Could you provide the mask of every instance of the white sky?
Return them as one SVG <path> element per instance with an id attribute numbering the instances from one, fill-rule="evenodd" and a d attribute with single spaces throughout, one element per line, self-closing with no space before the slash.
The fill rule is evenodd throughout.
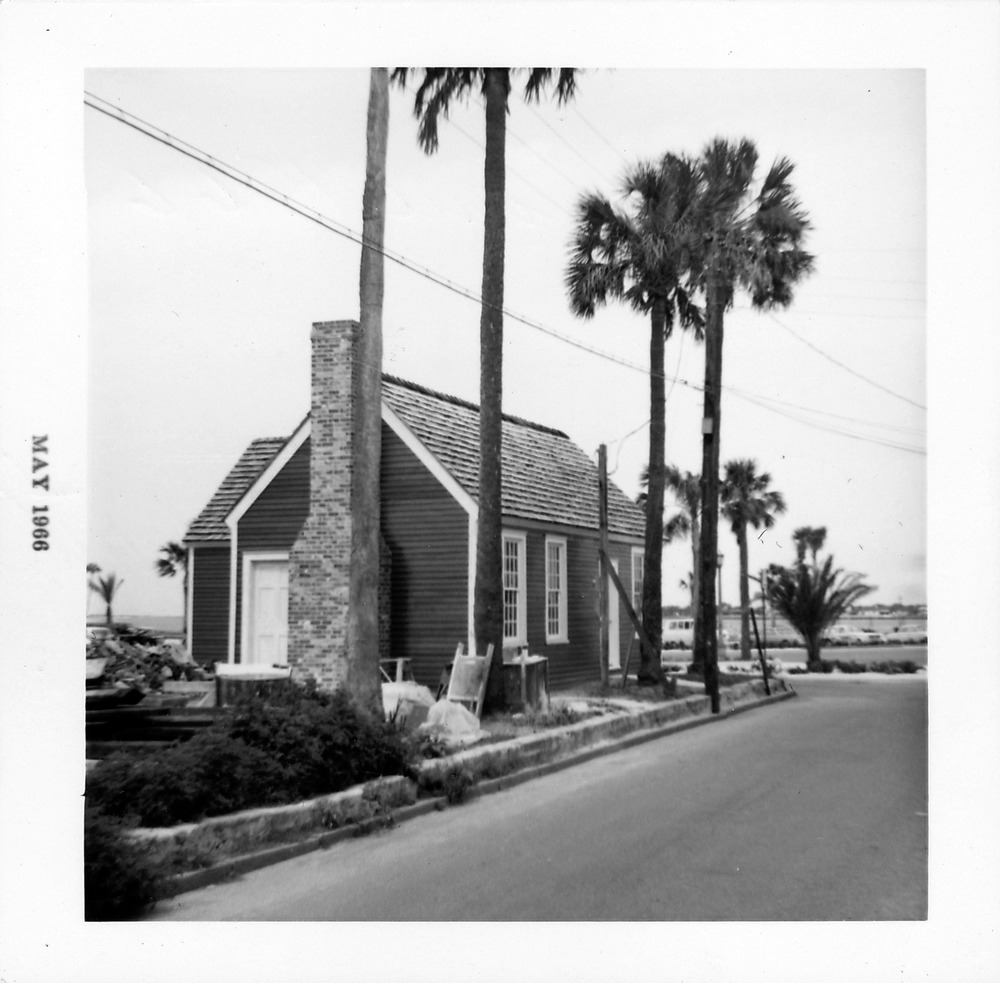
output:
<path id="1" fill-rule="evenodd" d="M 813 220 L 817 273 L 803 286 L 793 307 L 772 317 L 748 311 L 743 297 L 726 323 L 722 458 L 753 457 L 787 499 L 788 511 L 752 548 L 751 567 L 789 560 L 791 532 L 800 525 L 825 525 L 838 564 L 866 573 L 883 601 L 926 601 L 926 411 L 925 346 L 925 112 L 923 71 L 642 71 L 623 69 L 586 72 L 573 105 L 526 105 L 515 91 L 509 116 L 506 307 L 544 326 L 637 365 L 648 366 L 648 320 L 617 304 L 582 323 L 568 310 L 563 280 L 576 200 L 594 187 L 618 199 L 621 174 L 629 163 L 669 151 L 696 153 L 715 135 L 756 140 L 763 170 L 780 154 L 796 162 L 794 182 Z M 181 536 L 250 439 L 288 434 L 308 409 L 309 327 L 312 321 L 357 316 L 359 247 L 108 117 L 89 109 L 84 116 L 90 239 L 89 559 L 125 578 L 119 612 L 180 613 L 180 588 L 152 572 L 158 546 Z M 365 70 L 128 70 L 88 71 L 86 89 L 352 228 L 360 231 L 368 76 Z M 391 97 L 386 247 L 475 292 L 481 279 L 483 114 L 480 102 L 457 106 L 441 129 L 441 150 L 430 158 L 417 148 L 411 96 L 394 89 Z M 632 495 L 648 453 L 648 426 L 623 439 L 649 418 L 646 377 L 509 319 L 505 327 L 505 409 L 563 429 L 590 454 L 605 441 L 616 481 Z M 385 273 L 385 370 L 478 402 L 478 306 L 390 262 Z M 667 346 L 668 376 L 678 376 L 667 405 L 668 460 L 699 471 L 702 394 L 683 384 L 703 382 L 703 346 L 677 334 Z M 691 567 L 688 543 L 666 550 L 664 602 L 687 602 L 677 582 Z M 737 599 L 737 549 L 728 527 L 723 536 L 723 599 Z M 774 413 L 732 393 L 782 401 Z M 906 400 L 857 378 L 838 361 Z"/>
<path id="2" fill-rule="evenodd" d="M 997 865 L 995 772 L 1000 720 L 995 674 L 1000 396 L 997 321 L 1000 11 L 989 3 L 703 3 L 359 4 L 3 4 L 0 8 L 0 272 L 0 461 L 4 682 L 0 695 L 0 747 L 5 804 L 0 830 L 0 920 L 6 927 L 1 976 L 38 979 L 218 978 L 221 965 L 248 980 L 327 978 L 326 951 L 345 978 L 448 979 L 453 965 L 481 965 L 490 927 L 425 926 L 411 938 L 402 927 L 193 925 L 171 935 L 138 926 L 81 926 L 79 892 L 83 719 L 78 658 L 87 559 L 123 576 L 122 614 L 179 610 L 180 587 L 151 573 L 158 545 L 182 532 L 250 438 L 288 433 L 307 409 L 309 324 L 357 314 L 356 248 L 82 106 L 85 86 L 357 229 L 363 177 L 364 73 L 300 73 L 300 67 L 478 63 L 671 66 L 673 73 L 592 72 L 572 108 L 510 106 L 507 307 L 642 365 L 647 326 L 628 310 L 609 308 L 587 325 L 569 316 L 561 285 L 570 206 L 582 188 L 610 191 L 628 159 L 669 150 L 696 152 L 714 134 L 755 138 L 765 164 L 785 153 L 799 165 L 794 178 L 812 218 L 819 271 L 780 320 L 831 357 L 930 409 L 927 414 L 839 370 L 764 315 L 728 317 L 724 383 L 737 389 L 882 425 L 863 434 L 930 450 L 927 458 L 814 430 L 729 395 L 723 406 L 723 458 L 749 454 L 771 472 L 791 511 L 751 554 L 755 566 L 779 558 L 797 524 L 826 524 L 839 563 L 868 573 L 882 600 L 922 599 L 925 579 L 935 635 L 931 697 L 931 918 L 924 924 L 793 925 L 609 927 L 595 934 L 571 925 L 518 926 L 522 978 L 617 979 L 622 966 L 660 978 L 665 964 L 683 980 L 770 979 L 846 979 L 990 979 L 996 975 Z M 567 430 L 589 453 L 606 440 L 620 485 L 633 493 L 646 433 L 616 442 L 647 419 L 645 378 L 507 322 L 506 409 Z M 409 104 L 393 95 L 387 234 L 391 248 L 477 291 L 481 244 L 481 150 L 449 126 L 436 159 L 418 155 Z M 387 268 L 386 369 L 474 400 L 477 309 L 411 274 Z M 52 551 L 33 553 L 29 536 L 31 434 L 50 434 Z M 683 467 L 696 468 L 699 400 L 678 383 L 668 403 L 668 454 Z M 701 354 L 689 340 L 668 346 L 669 371 L 700 384 Z M 213 81 L 193 67 L 285 69 L 282 84 L 257 72 Z M 688 565 L 681 545 L 668 551 L 665 600 Z M 735 599 L 735 549 L 728 545 L 723 599 Z M 453 121 L 480 140 L 479 111 L 461 111 Z M 931 248 L 924 289 L 924 233 Z"/>

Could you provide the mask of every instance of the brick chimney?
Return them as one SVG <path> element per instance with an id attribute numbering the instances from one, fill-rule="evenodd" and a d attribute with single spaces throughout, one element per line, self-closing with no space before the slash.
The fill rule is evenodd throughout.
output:
<path id="1" fill-rule="evenodd" d="M 310 442 L 310 511 L 289 556 L 289 625 L 288 658 L 293 678 L 302 681 L 313 679 L 322 689 L 334 689 L 346 679 L 346 644 L 352 534 L 351 511 L 352 455 L 356 383 L 354 346 L 359 326 L 356 321 L 317 322 L 312 326 L 311 417 Z"/>

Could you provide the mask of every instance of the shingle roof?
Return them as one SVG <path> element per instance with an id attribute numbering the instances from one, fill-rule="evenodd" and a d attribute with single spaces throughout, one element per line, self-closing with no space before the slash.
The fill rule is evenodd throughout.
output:
<path id="1" fill-rule="evenodd" d="M 587 528 L 598 529 L 598 474 L 596 465 L 563 432 L 505 414 L 502 429 L 502 511 L 504 515 Z M 478 499 L 479 411 L 477 406 L 386 375 L 383 384 L 383 399 L 473 499 Z M 645 519 L 641 509 L 609 481 L 609 526 L 611 533 L 644 536 Z"/>
<path id="2" fill-rule="evenodd" d="M 513 416 L 504 415 L 502 429 L 502 511 L 504 516 L 593 529 L 598 529 L 598 477 L 596 465 L 563 432 Z M 390 376 L 383 376 L 383 398 L 387 404 L 474 501 L 478 497 L 479 411 L 476 405 Z M 227 541 L 230 535 L 224 518 L 286 442 L 282 439 L 271 438 L 253 441 L 188 531 L 187 541 Z M 645 520 L 641 509 L 609 481 L 609 526 L 611 533 L 640 537 L 644 535 Z"/>
<path id="3" fill-rule="evenodd" d="M 225 524 L 225 517 L 284 444 L 288 438 L 261 438 L 253 441 L 243 453 L 210 500 L 190 526 L 185 537 L 185 541 L 209 542 L 213 541 L 228 542 L 230 538 L 229 527 Z"/>

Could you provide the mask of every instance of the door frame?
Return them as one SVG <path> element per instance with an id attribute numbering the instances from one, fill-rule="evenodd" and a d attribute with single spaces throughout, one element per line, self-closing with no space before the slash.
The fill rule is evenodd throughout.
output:
<path id="1" fill-rule="evenodd" d="M 621 670 L 621 601 L 609 571 L 607 577 L 608 603 L 608 618 L 609 638 L 608 661 L 609 670 Z M 610 562 L 616 573 L 619 573 L 619 560 L 614 558 L 609 558 Z"/>
<path id="2" fill-rule="evenodd" d="M 252 599 L 252 568 L 254 564 L 264 562 L 289 562 L 289 550 L 244 550 L 242 556 L 241 603 L 240 664 L 255 664 L 247 657 L 252 653 L 249 644 L 250 639 Z"/>

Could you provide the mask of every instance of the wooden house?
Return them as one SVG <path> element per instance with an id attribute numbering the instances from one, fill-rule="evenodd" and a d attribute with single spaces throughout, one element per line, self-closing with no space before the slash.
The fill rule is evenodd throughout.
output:
<path id="1" fill-rule="evenodd" d="M 337 652 L 343 653 L 350 537 L 349 510 L 354 321 L 313 325 L 312 410 L 290 437 L 255 440 L 244 452 L 185 535 L 189 559 L 188 638 L 196 661 L 292 665 L 292 675 L 335 687 L 340 681 Z M 385 375 L 382 396 L 381 497 L 382 558 L 380 616 L 382 657 L 408 658 L 417 680 L 433 687 L 460 640 L 473 650 L 473 595 L 477 520 L 478 408 L 467 402 Z M 560 430 L 505 415 L 502 436 L 504 646 L 548 657 L 550 686 L 556 688 L 599 678 L 598 565 L 598 477 L 595 463 Z M 641 509 L 612 484 L 609 488 L 610 554 L 636 609 L 641 591 L 644 521 Z M 612 588 L 611 666 L 621 663 L 634 634 Z"/>

